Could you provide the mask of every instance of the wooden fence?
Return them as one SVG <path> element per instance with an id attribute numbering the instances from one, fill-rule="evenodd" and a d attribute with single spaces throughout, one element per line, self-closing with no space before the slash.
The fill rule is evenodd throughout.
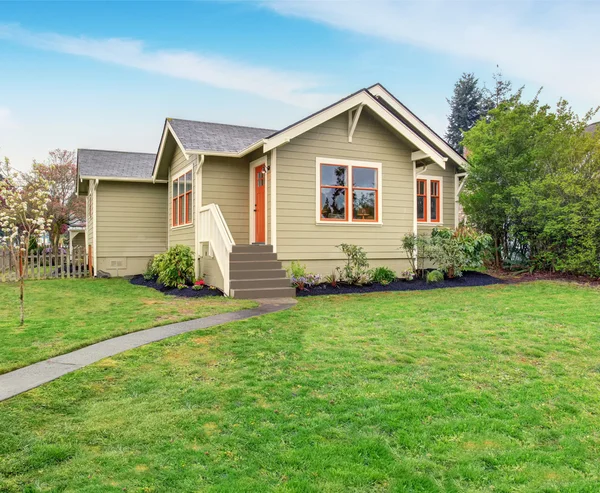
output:
<path id="1" fill-rule="evenodd" d="M 91 262 L 91 248 L 87 251 L 85 246 L 75 246 L 71 249 L 46 247 L 33 250 L 16 261 L 12 258 L 8 249 L 0 247 L 0 282 L 11 282 L 16 280 L 19 266 L 24 275 L 25 279 L 76 278 L 91 277 L 93 273 Z"/>

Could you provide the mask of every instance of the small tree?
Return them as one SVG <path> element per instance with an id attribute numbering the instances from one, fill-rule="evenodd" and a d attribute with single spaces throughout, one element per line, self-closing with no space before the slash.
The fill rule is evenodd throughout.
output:
<path id="1" fill-rule="evenodd" d="M 0 182 L 0 227 L 5 235 L 0 239 L 8 249 L 20 288 L 20 325 L 24 325 L 24 277 L 27 266 L 27 256 L 30 242 L 37 239 L 49 227 L 49 221 L 46 217 L 49 199 L 48 191 L 51 184 L 39 174 L 34 173 L 25 180 L 23 175 L 11 169 L 6 161 L 5 174 Z"/>
<path id="2" fill-rule="evenodd" d="M 85 219 L 85 199 L 76 195 L 77 168 L 75 152 L 61 149 L 55 149 L 49 153 L 48 157 L 44 163 L 34 162 L 33 166 L 34 170 L 30 177 L 35 180 L 36 176 L 40 176 L 50 182 L 48 207 L 45 214 L 46 219 L 50 220 L 50 235 L 53 246 L 58 247 L 60 237 L 67 231 L 68 227 L 79 223 Z"/>

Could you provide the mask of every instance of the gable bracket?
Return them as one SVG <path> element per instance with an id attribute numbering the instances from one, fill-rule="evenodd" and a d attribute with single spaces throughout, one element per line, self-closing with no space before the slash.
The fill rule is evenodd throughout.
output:
<path id="1" fill-rule="evenodd" d="M 364 104 L 360 104 L 358 107 L 350 109 L 348 112 L 348 142 L 352 143 L 352 138 L 355 130 L 363 108 Z"/>

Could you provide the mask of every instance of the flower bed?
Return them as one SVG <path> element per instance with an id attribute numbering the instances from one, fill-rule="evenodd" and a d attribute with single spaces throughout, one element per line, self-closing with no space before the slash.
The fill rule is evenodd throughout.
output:
<path id="1" fill-rule="evenodd" d="M 218 289 L 206 286 L 202 289 L 193 289 L 190 285 L 183 289 L 169 288 L 159 283 L 155 280 L 146 280 L 143 275 L 137 275 L 130 279 L 131 284 L 149 287 L 157 290 L 165 294 L 174 296 L 196 298 L 196 297 L 219 296 L 223 296 L 223 293 Z"/>
<path id="2" fill-rule="evenodd" d="M 298 297 L 311 296 L 362 293 L 394 291 L 406 291 L 427 290 L 443 288 L 482 286 L 505 283 L 505 281 L 480 272 L 470 271 L 466 271 L 463 276 L 445 280 L 435 283 L 428 283 L 422 279 L 416 279 L 411 281 L 403 280 L 397 280 L 386 285 L 378 284 L 372 284 L 360 286 L 350 285 L 340 282 L 334 287 L 330 284 L 320 284 L 311 288 L 297 289 L 296 293 Z"/>

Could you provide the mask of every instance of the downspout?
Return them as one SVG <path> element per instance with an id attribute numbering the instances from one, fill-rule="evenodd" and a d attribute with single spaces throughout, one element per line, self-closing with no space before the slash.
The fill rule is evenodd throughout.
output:
<path id="1" fill-rule="evenodd" d="M 205 159 L 205 155 L 201 154 L 197 163 L 195 171 L 194 182 L 195 193 L 194 196 L 194 214 L 195 220 L 194 222 L 195 246 L 194 250 L 195 254 L 195 260 L 194 264 L 195 270 L 195 275 L 196 279 L 201 278 L 199 258 L 199 210 L 202 205 L 202 191 L 201 172 Z"/>

